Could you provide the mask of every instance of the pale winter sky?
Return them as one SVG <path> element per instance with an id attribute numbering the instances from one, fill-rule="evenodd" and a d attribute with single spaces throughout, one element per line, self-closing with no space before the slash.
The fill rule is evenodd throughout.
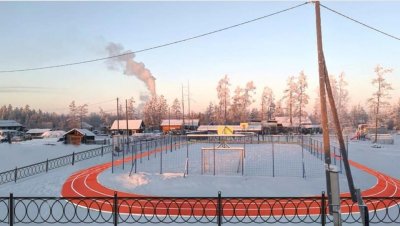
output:
<path id="1" fill-rule="evenodd" d="M 110 42 L 122 45 L 125 50 L 138 50 L 194 36 L 275 12 L 302 3 L 293 2 L 0 2 L 0 71 L 48 66 L 109 56 L 106 47 Z M 282 95 L 288 75 L 297 75 L 303 69 L 309 80 L 308 94 L 312 97 L 308 109 L 312 109 L 318 81 L 314 5 L 308 4 L 299 8 L 242 26 L 201 38 L 162 48 L 136 54 L 135 61 L 144 63 L 156 79 L 156 93 L 165 95 L 170 104 L 175 97 L 181 98 L 181 85 L 190 82 L 192 110 L 204 110 L 210 101 L 217 101 L 216 88 L 218 80 L 226 74 L 231 78 L 232 92 L 237 85 L 243 86 L 252 79 L 257 87 L 256 99 L 258 104 L 263 86 L 270 86 L 279 99 Z M 69 103 L 74 99 L 78 105 L 88 102 L 90 111 L 98 111 L 98 106 L 111 112 L 115 109 L 115 98 L 125 99 L 133 96 L 138 101 L 140 93 L 148 92 L 144 83 L 133 76 L 125 76 L 122 69 L 110 70 L 105 60 L 81 65 L 43 70 L 0 74 L 0 105 L 9 104 L 20 106 L 28 104 L 33 108 L 40 108 L 45 111 L 67 112 Z M 321 9 L 322 17 L 324 49 L 329 73 L 335 75 L 345 71 L 352 104 L 364 103 L 374 90 L 370 83 L 374 75 L 374 67 L 378 64 L 395 70 L 386 78 L 393 85 L 392 102 L 400 98 L 400 42 L 356 24 L 325 9 Z M 325 5 L 396 36 L 400 36 L 400 2 L 328 2 Z"/>

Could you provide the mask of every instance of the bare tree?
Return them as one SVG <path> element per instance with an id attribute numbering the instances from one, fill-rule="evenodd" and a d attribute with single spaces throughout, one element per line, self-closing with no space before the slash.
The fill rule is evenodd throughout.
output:
<path id="1" fill-rule="evenodd" d="M 368 102 L 374 114 L 375 118 L 375 143 L 377 140 L 378 126 L 378 122 L 381 121 L 380 114 L 380 110 L 384 107 L 388 105 L 389 104 L 385 100 L 389 98 L 389 91 L 393 89 L 390 83 L 388 83 L 384 77 L 385 74 L 391 73 L 394 69 L 386 69 L 379 65 L 377 65 L 375 69 L 376 76 L 377 77 L 372 80 L 372 84 L 376 86 L 377 86 L 377 91 L 373 93 L 371 98 L 368 99 Z"/>

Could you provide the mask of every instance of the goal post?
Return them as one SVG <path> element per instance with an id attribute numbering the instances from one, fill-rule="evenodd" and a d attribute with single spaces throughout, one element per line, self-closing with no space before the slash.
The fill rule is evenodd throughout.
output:
<path id="1" fill-rule="evenodd" d="M 244 167 L 245 149 L 242 147 L 202 147 L 201 150 L 201 173 L 207 175 L 244 175 Z"/>

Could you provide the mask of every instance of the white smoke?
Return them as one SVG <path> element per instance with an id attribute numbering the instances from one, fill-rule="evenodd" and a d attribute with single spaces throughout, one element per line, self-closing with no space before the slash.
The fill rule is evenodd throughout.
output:
<path id="1" fill-rule="evenodd" d="M 129 76 L 133 75 L 145 83 L 146 86 L 152 96 L 156 96 L 155 85 L 155 78 L 152 74 L 149 69 L 146 68 L 144 64 L 140 62 L 136 62 L 134 59 L 135 55 L 133 53 L 122 56 L 112 58 L 107 60 L 108 68 L 112 70 L 117 70 L 122 69 L 124 72 L 124 74 Z M 124 51 L 122 45 L 110 42 L 105 49 L 109 52 L 109 56 L 113 56 L 131 52 L 132 51 Z"/>

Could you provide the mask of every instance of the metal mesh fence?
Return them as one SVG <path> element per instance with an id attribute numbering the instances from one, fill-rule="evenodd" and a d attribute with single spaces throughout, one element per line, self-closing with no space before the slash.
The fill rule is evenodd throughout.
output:
<path id="1" fill-rule="evenodd" d="M 287 136 L 209 136 L 206 135 L 198 136 L 194 135 L 189 137 L 183 136 L 167 136 L 144 140 L 130 141 L 129 146 L 121 146 L 120 151 L 113 154 L 115 159 L 124 158 L 131 158 L 122 167 L 128 167 L 132 173 L 142 172 L 153 173 L 185 173 L 197 175 L 205 174 L 210 175 L 234 175 L 257 176 L 288 177 L 325 177 L 324 158 L 321 145 L 318 141 L 308 137 L 287 135 Z M 341 166 L 341 159 L 337 155 L 337 158 L 333 158 L 333 163 Z M 336 155 L 340 152 L 334 146 L 332 155 Z M 239 153 L 239 149 L 243 149 L 243 158 L 242 160 Z"/>

